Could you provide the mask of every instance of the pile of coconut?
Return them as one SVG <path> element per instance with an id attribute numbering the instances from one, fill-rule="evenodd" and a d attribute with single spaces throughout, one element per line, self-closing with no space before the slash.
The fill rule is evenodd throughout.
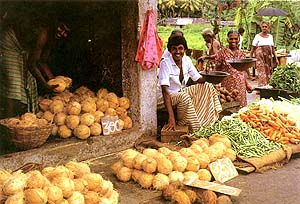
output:
<path id="1" fill-rule="evenodd" d="M 24 173 L 21 170 L 13 173 L 5 170 L 0 170 L 0 203 L 11 204 L 89 204 L 96 204 L 100 203 L 111 204 L 117 204 L 118 202 L 119 195 L 116 190 L 114 190 L 113 185 L 109 180 L 105 180 L 100 174 L 92 173 L 88 165 L 84 163 L 71 161 L 66 164 L 54 167 L 45 167 L 42 171 L 34 170 Z"/>
<path id="2" fill-rule="evenodd" d="M 127 115 L 130 104 L 128 97 L 118 97 L 115 93 L 111 92 L 104 88 L 100 88 L 96 94 L 85 86 L 81 86 L 72 93 L 67 90 L 59 93 L 50 99 L 46 98 L 40 98 L 39 105 L 41 111 L 37 114 L 38 118 L 42 118 L 54 123 L 54 125 L 51 135 L 58 135 L 63 138 L 68 138 L 74 135 L 81 139 L 85 139 L 91 136 L 96 136 L 102 134 L 101 118 L 106 115 L 117 116 L 119 119 L 120 129 L 128 129 L 132 128 L 132 119 Z"/>
<path id="3" fill-rule="evenodd" d="M 232 150 L 230 140 L 226 137 L 218 134 L 214 134 L 208 139 L 202 138 L 193 142 L 191 146 L 187 148 L 183 148 L 178 151 L 173 151 L 168 148 L 164 147 L 159 148 L 158 150 L 149 148 L 144 149 L 142 153 L 132 149 L 126 150 L 120 154 L 120 160 L 112 165 L 113 172 L 120 181 L 126 182 L 132 179 L 133 180 L 138 183 L 144 188 L 152 188 L 158 190 L 162 190 L 171 183 L 179 182 L 181 183 L 186 180 L 197 179 L 208 181 L 212 181 L 212 175 L 208 167 L 210 163 L 224 157 L 229 157 L 233 162 L 236 158 L 236 154 L 234 150 Z"/>

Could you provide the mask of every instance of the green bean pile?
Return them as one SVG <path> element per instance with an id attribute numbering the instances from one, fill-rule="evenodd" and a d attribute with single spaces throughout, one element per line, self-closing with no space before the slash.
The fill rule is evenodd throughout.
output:
<path id="1" fill-rule="evenodd" d="M 255 129 L 251 128 L 250 126 L 243 122 L 239 119 L 231 119 L 227 120 L 219 121 L 211 125 L 206 127 L 202 127 L 191 135 L 200 138 L 208 138 L 213 134 L 217 133 L 228 137 L 231 142 L 233 150 L 240 156 L 244 158 L 260 157 L 271 152 L 279 149 L 282 147 L 280 143 L 273 142 L 265 138 L 260 132 Z"/>

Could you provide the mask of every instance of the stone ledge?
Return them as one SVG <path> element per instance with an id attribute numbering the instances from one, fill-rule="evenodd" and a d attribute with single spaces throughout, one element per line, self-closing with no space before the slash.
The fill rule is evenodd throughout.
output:
<path id="1" fill-rule="evenodd" d="M 86 140 L 81 140 L 74 138 L 66 139 L 55 142 L 45 144 L 39 148 L 29 150 L 20 152 L 3 155 L 0 156 L 0 168 L 5 169 L 9 169 L 14 170 L 22 166 L 27 163 L 38 163 L 46 165 L 56 165 L 63 164 L 70 160 L 75 160 L 79 161 L 86 160 L 118 152 L 134 146 L 135 141 L 144 133 L 140 129 L 136 128 L 131 128 L 133 129 L 122 131 L 121 133 L 107 136 L 101 136 L 91 137 Z"/>

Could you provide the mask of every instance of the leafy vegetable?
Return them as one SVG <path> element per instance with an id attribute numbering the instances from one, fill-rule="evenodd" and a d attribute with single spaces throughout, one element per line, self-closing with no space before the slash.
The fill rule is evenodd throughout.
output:
<path id="1" fill-rule="evenodd" d="M 287 90 L 295 92 L 299 92 L 300 90 L 300 82 L 299 71 L 296 65 L 297 64 L 291 63 L 293 64 L 288 64 L 284 66 L 280 66 L 275 69 L 275 70 L 272 74 L 270 79 L 269 84 L 274 87 L 274 88 Z"/>

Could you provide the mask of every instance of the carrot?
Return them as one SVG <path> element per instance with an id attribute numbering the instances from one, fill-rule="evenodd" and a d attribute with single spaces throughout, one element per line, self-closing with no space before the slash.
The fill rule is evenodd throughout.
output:
<path id="1" fill-rule="evenodd" d="M 289 119 L 287 119 L 288 126 L 289 125 L 295 126 L 295 122 Z"/>
<path id="2" fill-rule="evenodd" d="M 292 138 L 290 138 L 289 141 L 294 144 L 298 144 L 300 141 L 300 139 Z"/>
<path id="3" fill-rule="evenodd" d="M 249 117 L 245 114 L 243 113 L 242 113 L 238 116 L 244 121 Z"/>
<path id="4" fill-rule="evenodd" d="M 275 131 L 271 134 L 273 135 L 270 135 L 269 139 L 273 141 L 275 141 L 276 135 L 277 135 L 277 131 Z"/>
<path id="5" fill-rule="evenodd" d="M 287 121 L 287 119 L 283 116 L 280 114 L 279 113 L 278 118 L 284 123 L 288 122 Z"/>
<path id="6" fill-rule="evenodd" d="M 260 118 L 267 120 L 272 120 L 270 117 L 264 114 L 259 116 L 262 117 Z"/>
<path id="7" fill-rule="evenodd" d="M 275 129 L 278 130 L 280 127 L 278 124 L 273 121 L 269 120 L 271 121 L 267 121 L 269 122 L 267 123 Z"/>
<path id="8" fill-rule="evenodd" d="M 285 133 L 285 135 L 284 133 L 285 137 L 292 138 L 296 138 L 296 135 L 291 133 Z"/>
<path id="9" fill-rule="evenodd" d="M 279 142 L 287 141 L 291 140 L 287 137 L 283 136 L 281 137 L 276 141 Z"/>

